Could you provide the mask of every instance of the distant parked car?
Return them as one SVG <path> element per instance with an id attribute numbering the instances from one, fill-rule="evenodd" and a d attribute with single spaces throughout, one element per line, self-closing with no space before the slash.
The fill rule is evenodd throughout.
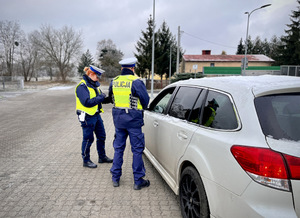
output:
<path id="1" fill-rule="evenodd" d="M 294 77 L 264 75 L 266 76 L 239 76 L 192 79 L 171 84 L 162 90 L 151 103 L 144 115 L 145 123 L 144 129 L 146 142 L 145 154 L 174 192 L 179 195 L 181 208 L 183 217 L 224 217 L 231 218 L 254 217 L 300 217 L 300 78 Z"/>

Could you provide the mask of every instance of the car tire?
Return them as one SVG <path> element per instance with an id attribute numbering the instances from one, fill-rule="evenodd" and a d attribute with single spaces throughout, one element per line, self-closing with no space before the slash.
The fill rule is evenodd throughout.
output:
<path id="1" fill-rule="evenodd" d="M 197 217 L 206 218 L 210 216 L 208 202 L 203 183 L 198 173 L 195 168 L 189 166 L 189 167 L 185 168 L 182 173 L 181 175 L 179 195 L 180 199 L 181 212 L 183 217 L 185 218 L 192 217 Z"/>

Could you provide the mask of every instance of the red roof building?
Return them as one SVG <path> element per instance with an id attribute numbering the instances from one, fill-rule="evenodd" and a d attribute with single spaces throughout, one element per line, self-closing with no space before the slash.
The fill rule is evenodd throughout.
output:
<path id="1" fill-rule="evenodd" d="M 244 55 L 211 55 L 210 50 L 204 50 L 203 52 L 202 50 L 202 55 L 183 55 L 183 59 L 181 63 L 181 66 L 180 73 L 188 73 L 203 72 L 203 67 L 241 67 L 242 61 L 244 57 Z M 274 61 L 274 60 L 264 55 L 255 55 L 247 54 L 248 64 L 248 66 L 271 66 L 271 65 Z"/>

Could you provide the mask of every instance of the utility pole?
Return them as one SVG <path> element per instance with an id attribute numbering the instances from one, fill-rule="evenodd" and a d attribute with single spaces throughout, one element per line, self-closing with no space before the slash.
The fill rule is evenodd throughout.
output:
<path id="1" fill-rule="evenodd" d="M 152 45 L 152 59 L 151 74 L 152 74 L 151 77 L 151 98 L 153 98 L 154 78 L 154 60 L 155 44 L 155 0 L 153 0 L 153 28 Z"/>
<path id="2" fill-rule="evenodd" d="M 180 33 L 181 35 L 180 30 L 180 26 L 178 26 L 178 41 L 177 39 L 178 43 L 177 48 L 177 53 L 176 68 L 176 73 L 179 73 L 179 54 L 180 48 L 179 50 L 180 46 L 180 37 L 181 39 Z"/>
<path id="3" fill-rule="evenodd" d="M 172 61 L 172 44 L 170 44 L 170 56 L 169 71 L 169 84 L 171 84 L 171 75 Z"/>

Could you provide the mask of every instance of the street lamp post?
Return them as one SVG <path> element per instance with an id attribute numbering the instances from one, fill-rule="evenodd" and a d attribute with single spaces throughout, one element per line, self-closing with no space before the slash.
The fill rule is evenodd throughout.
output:
<path id="1" fill-rule="evenodd" d="M 248 15 L 247 24 L 246 38 L 245 43 L 245 54 L 243 64 L 243 74 L 245 73 L 247 61 L 247 56 L 246 58 L 247 54 L 248 42 L 248 37 L 249 23 L 249 19 L 251 14 L 255 11 L 266 7 L 271 6 L 271 4 L 268 4 L 264 5 L 251 11 L 250 13 L 248 12 L 246 12 L 244 13 Z"/>
<path id="2" fill-rule="evenodd" d="M 154 72 L 154 57 L 155 47 L 154 49 L 155 43 L 155 0 L 153 0 L 153 29 L 152 44 L 152 60 L 151 75 L 151 98 L 153 98 L 153 94 Z"/>
<path id="3" fill-rule="evenodd" d="M 169 68 L 169 84 L 171 84 L 171 77 L 172 63 L 172 44 L 170 44 L 170 53 Z"/>

